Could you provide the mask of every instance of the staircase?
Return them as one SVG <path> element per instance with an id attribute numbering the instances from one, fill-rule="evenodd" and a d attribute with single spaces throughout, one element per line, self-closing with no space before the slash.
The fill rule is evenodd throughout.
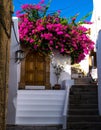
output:
<path id="1" fill-rule="evenodd" d="M 74 81 L 75 85 L 91 85 L 92 82 L 93 84 L 91 77 L 88 77 L 87 76 L 83 77 L 75 78 Z"/>
<path id="2" fill-rule="evenodd" d="M 67 126 L 68 130 L 101 130 L 101 118 L 98 114 L 98 104 L 97 89 L 97 85 L 76 85 L 72 86 L 70 90 L 69 105 L 68 117 L 67 122 Z"/>
<path id="3" fill-rule="evenodd" d="M 63 124 L 63 116 L 64 104 L 65 100 L 66 92 L 65 90 L 20 90 L 18 91 L 17 100 L 16 117 L 16 125 L 51 125 L 49 124 L 54 125 Z"/>

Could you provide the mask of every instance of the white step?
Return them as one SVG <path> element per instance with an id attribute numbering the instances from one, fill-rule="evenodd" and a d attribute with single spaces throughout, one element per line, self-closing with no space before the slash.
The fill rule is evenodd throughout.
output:
<path id="1" fill-rule="evenodd" d="M 58 90 L 18 90 L 18 94 L 53 94 L 51 95 L 56 94 L 54 95 L 59 94 L 63 95 L 64 92 L 65 94 L 65 90 L 60 90 L 62 91 Z"/>
<path id="2" fill-rule="evenodd" d="M 49 95 L 50 94 L 38 94 L 34 93 L 36 94 L 18 94 L 18 100 L 21 99 L 33 99 L 34 98 L 35 99 L 39 98 L 44 99 L 48 98 L 46 99 L 58 99 L 56 98 L 60 99 L 64 97 L 64 95 L 60 94 L 55 94 L 57 95 L 53 94 Z"/>
<path id="3" fill-rule="evenodd" d="M 64 107 L 61 105 L 55 105 L 57 104 L 51 105 L 47 105 L 41 104 L 43 105 L 37 104 L 39 105 L 35 104 L 37 105 L 17 105 L 17 110 L 39 110 L 37 111 L 42 110 L 60 110 Z"/>
<path id="4" fill-rule="evenodd" d="M 18 99 L 27 99 L 25 98 L 29 99 L 34 98 L 39 98 L 37 97 L 42 98 L 53 98 L 53 99 L 58 97 L 59 100 L 61 97 L 64 97 L 65 90 L 60 90 L 62 91 L 56 90 L 51 90 L 53 91 L 47 90 L 19 90 L 17 96 L 18 94 Z"/>
<path id="5" fill-rule="evenodd" d="M 37 89 L 35 90 L 45 89 L 45 86 L 36 86 L 28 85 L 30 86 L 25 86 L 25 89 L 29 89 L 30 90 L 35 89 L 33 90 Z"/>
<path id="6" fill-rule="evenodd" d="M 53 115 L 57 116 L 62 115 L 62 114 L 61 110 L 28 110 L 30 111 L 26 110 L 18 110 L 16 114 L 17 117 L 24 117 L 22 116 L 26 117 L 30 117 L 28 116 L 33 117 L 33 115 L 36 116 L 40 115 L 41 116 L 45 116 L 45 115 L 49 116 Z"/>
<path id="7" fill-rule="evenodd" d="M 16 117 L 16 124 L 32 125 L 49 124 L 62 124 L 63 118 L 63 111 L 65 99 L 66 91 L 64 90 L 19 90 L 17 94 L 17 100 Z"/>
<path id="8" fill-rule="evenodd" d="M 19 99 L 17 105 L 29 105 L 33 104 L 31 105 L 36 104 L 34 105 L 40 104 L 49 105 L 52 104 L 50 105 L 54 104 L 52 105 L 57 104 L 55 105 L 63 104 L 63 99 L 29 99 L 31 100 L 27 99 L 21 99 L 20 101 Z"/>
<path id="9" fill-rule="evenodd" d="M 28 118 L 24 117 L 17 117 L 16 120 L 16 124 L 20 124 L 31 125 L 35 125 L 33 124 L 38 125 L 39 125 L 43 124 L 41 125 L 46 124 L 44 125 L 49 124 L 62 124 L 62 118 L 59 116 L 54 117 L 54 116 L 49 117 L 49 116 L 44 117 L 42 116 L 43 117 L 39 116 L 41 117 L 36 116 L 34 117 L 26 117 Z"/>

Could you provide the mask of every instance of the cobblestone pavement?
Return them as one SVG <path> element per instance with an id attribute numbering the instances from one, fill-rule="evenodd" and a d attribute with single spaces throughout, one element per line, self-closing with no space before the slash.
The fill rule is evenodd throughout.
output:
<path id="1" fill-rule="evenodd" d="M 62 126 L 23 126 L 11 125 L 7 125 L 6 128 L 6 130 L 62 130 Z"/>

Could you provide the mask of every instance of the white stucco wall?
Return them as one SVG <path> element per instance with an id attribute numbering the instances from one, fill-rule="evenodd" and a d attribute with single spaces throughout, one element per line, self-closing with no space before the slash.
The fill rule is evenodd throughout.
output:
<path id="1" fill-rule="evenodd" d="M 93 24 L 91 26 L 91 39 L 96 43 L 99 31 L 101 28 L 101 10 L 100 1 L 98 0 L 93 0 L 93 11 L 91 20 Z M 96 46 L 95 49 L 96 51 Z"/>
<path id="2" fill-rule="evenodd" d="M 98 99 L 99 113 L 101 116 L 101 57 L 100 59 L 101 55 L 101 30 L 100 32 L 101 28 L 101 7 L 100 0 L 93 0 L 93 5 L 94 5 L 92 17 L 91 22 L 92 20 L 93 24 L 91 30 L 91 36 L 92 40 L 94 40 L 96 44 L 95 49 L 96 52 L 97 50 L 97 63 L 98 77 Z M 96 51 L 96 47 L 97 45 L 97 49 Z"/>
<path id="3" fill-rule="evenodd" d="M 13 28 L 12 27 L 11 39 L 10 54 L 10 61 L 9 76 L 9 85 L 8 100 L 7 118 L 7 124 L 15 124 L 16 110 L 16 101 L 18 86 L 20 79 L 20 72 L 21 64 L 15 63 L 15 53 L 19 48 L 19 46 L 17 42 L 15 37 Z M 62 72 L 62 73 L 59 81 L 60 85 L 63 80 L 71 79 L 71 71 L 70 58 L 69 61 L 67 57 L 64 57 L 60 55 L 56 55 L 56 59 L 62 64 L 64 64 L 64 71 L 66 72 Z M 56 84 L 56 79 L 53 68 L 51 65 L 50 70 L 50 82 L 52 86 L 55 84 Z M 18 19 L 17 17 L 13 17 L 14 26 L 16 34 L 18 40 L 19 42 L 18 26 Z"/>
<path id="4" fill-rule="evenodd" d="M 17 41 L 16 41 L 13 28 L 12 27 L 11 38 L 10 53 L 10 63 L 9 67 L 10 65 L 9 72 L 9 81 L 8 88 L 9 86 L 8 93 L 8 102 L 7 117 L 7 124 L 15 124 L 16 108 L 16 99 L 18 87 L 18 85 L 20 77 L 20 71 L 19 67 L 20 69 L 20 64 L 15 63 L 15 50 L 16 52 L 19 48 Z M 16 33 L 17 38 L 19 39 L 18 36 L 19 38 L 18 33 L 18 19 L 15 17 L 13 17 L 14 26 Z"/>
<path id="5" fill-rule="evenodd" d="M 82 70 L 87 74 L 89 71 L 89 61 L 88 57 L 89 59 L 88 55 L 87 55 L 84 60 L 83 60 L 79 63 Z"/>
<path id="6" fill-rule="evenodd" d="M 65 80 L 71 79 L 71 61 L 70 57 L 66 56 L 63 56 L 57 52 L 56 53 L 52 61 L 54 63 L 58 64 L 59 65 L 63 65 L 64 67 L 64 69 L 60 76 L 59 80 L 59 84 L 62 84 L 62 81 Z M 57 82 L 56 76 L 54 72 L 54 67 L 53 69 L 52 64 L 50 64 L 51 68 L 50 66 L 50 80 L 51 86 L 53 86 L 58 83 Z"/>
<path id="7" fill-rule="evenodd" d="M 98 76 L 98 103 L 99 113 L 101 116 L 101 31 L 100 29 L 97 41 L 97 62 Z"/>

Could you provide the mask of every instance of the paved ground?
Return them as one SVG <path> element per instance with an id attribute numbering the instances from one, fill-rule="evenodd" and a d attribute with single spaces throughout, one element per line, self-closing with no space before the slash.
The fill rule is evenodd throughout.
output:
<path id="1" fill-rule="evenodd" d="M 7 125 L 6 130 L 62 130 L 62 126 L 19 126 L 11 125 Z"/>

